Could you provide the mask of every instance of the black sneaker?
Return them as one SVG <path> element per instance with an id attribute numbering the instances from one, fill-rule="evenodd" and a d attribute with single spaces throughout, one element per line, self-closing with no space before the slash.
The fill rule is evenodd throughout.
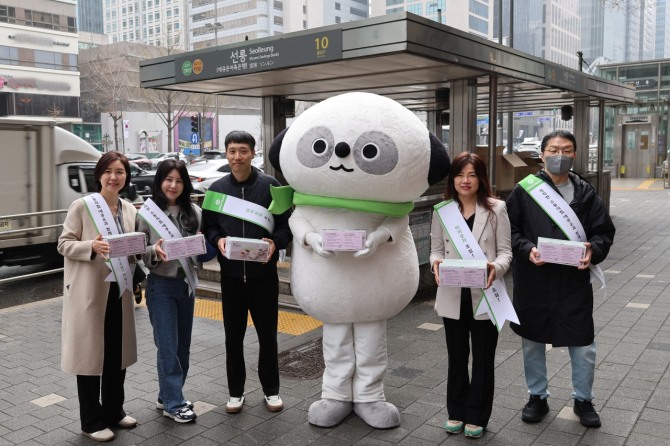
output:
<path id="1" fill-rule="evenodd" d="M 197 416 L 192 410 L 187 407 L 183 407 L 179 409 L 175 413 L 171 413 L 163 410 L 163 415 L 170 418 L 179 423 L 186 423 L 196 420 Z"/>
<path id="2" fill-rule="evenodd" d="M 599 415 L 595 410 L 593 405 L 591 401 L 581 401 L 575 398 L 573 409 L 574 413 L 580 418 L 580 422 L 583 426 L 590 427 L 601 427 L 601 421 Z"/>
<path id="3" fill-rule="evenodd" d="M 542 398 L 538 395 L 531 395 L 528 402 L 525 406 L 522 411 L 522 421 L 529 423 L 535 423 L 540 422 L 549 411 L 549 407 L 546 398 Z"/>

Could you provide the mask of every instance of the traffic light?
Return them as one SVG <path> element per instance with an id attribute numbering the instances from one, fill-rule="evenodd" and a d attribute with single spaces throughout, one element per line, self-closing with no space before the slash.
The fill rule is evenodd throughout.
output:
<path id="1" fill-rule="evenodd" d="M 191 129 L 192 133 L 199 133 L 199 115 L 193 115 L 195 116 L 191 116 Z"/>

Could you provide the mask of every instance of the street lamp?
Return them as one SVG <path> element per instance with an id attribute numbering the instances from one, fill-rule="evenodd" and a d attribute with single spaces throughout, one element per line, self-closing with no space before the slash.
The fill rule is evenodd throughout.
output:
<path id="1" fill-rule="evenodd" d="M 223 28 L 224 27 L 222 23 L 218 22 L 213 22 L 215 23 L 206 23 L 205 25 L 207 29 L 212 30 L 213 28 L 215 35 L 215 46 L 218 46 L 218 30 Z"/>

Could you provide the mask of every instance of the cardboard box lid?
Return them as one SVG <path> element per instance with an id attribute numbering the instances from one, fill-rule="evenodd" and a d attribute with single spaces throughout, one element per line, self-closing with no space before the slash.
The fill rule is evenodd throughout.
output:
<path id="1" fill-rule="evenodd" d="M 513 167 L 516 168 L 527 167 L 527 165 L 518 155 L 514 154 L 504 154 L 500 156 L 506 161 Z"/>

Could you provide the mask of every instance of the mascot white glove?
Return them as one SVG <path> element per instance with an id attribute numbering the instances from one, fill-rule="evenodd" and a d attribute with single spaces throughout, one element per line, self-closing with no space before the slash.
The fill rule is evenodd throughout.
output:
<path id="1" fill-rule="evenodd" d="M 305 237 L 305 244 L 311 247 L 315 253 L 321 256 L 326 258 L 331 257 L 335 254 L 333 252 L 324 250 L 322 246 L 322 237 L 320 233 L 314 232 L 308 232 Z"/>
<path id="2" fill-rule="evenodd" d="M 387 229 L 383 228 L 379 228 L 368 235 L 365 244 L 366 248 L 355 253 L 354 256 L 356 258 L 367 258 L 373 255 L 381 244 L 386 242 L 391 239 L 391 234 Z"/>

